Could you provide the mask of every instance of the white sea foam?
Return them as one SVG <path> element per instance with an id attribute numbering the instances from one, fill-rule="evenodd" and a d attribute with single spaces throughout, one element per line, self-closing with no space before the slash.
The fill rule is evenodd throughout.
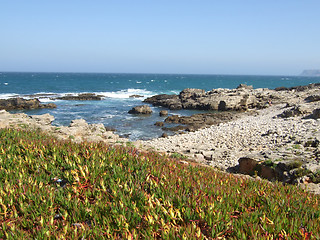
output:
<path id="1" fill-rule="evenodd" d="M 18 95 L 14 93 L 2 93 L 4 94 L 0 94 L 0 99 L 6 99 L 11 98 L 19 96 Z"/>
<path id="2" fill-rule="evenodd" d="M 116 116 L 117 115 L 111 114 L 106 114 L 101 117 L 103 119 L 110 119 Z"/>
<path id="3" fill-rule="evenodd" d="M 78 95 L 87 93 L 89 92 L 70 92 L 64 93 L 42 92 L 38 92 L 40 93 L 28 94 L 20 94 L 10 93 L 0 94 L 0 99 L 6 99 L 16 97 L 20 97 L 26 99 L 30 99 L 37 98 L 42 102 L 62 101 L 60 100 L 54 99 L 58 97 L 71 96 L 78 96 Z M 135 89 L 132 88 L 124 90 L 109 92 L 93 92 L 94 94 L 103 96 L 103 97 L 107 98 L 122 99 L 126 99 L 130 98 L 130 96 L 134 95 L 138 95 L 143 96 L 142 99 L 158 94 L 147 90 L 145 89 Z"/>
<path id="4" fill-rule="evenodd" d="M 152 92 L 144 89 L 125 89 L 127 90 L 123 90 L 112 92 L 99 92 L 95 93 L 98 95 L 102 95 L 108 98 L 124 99 L 129 98 L 133 95 L 140 95 L 144 97 L 148 97 L 154 95 Z"/>
<path id="5" fill-rule="evenodd" d="M 60 101 L 58 100 L 57 100 L 49 98 L 38 98 L 40 102 L 51 102 Z"/>

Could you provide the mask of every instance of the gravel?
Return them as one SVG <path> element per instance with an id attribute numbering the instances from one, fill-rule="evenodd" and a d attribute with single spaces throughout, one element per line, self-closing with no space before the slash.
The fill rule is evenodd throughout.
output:
<path id="1" fill-rule="evenodd" d="M 238 159 L 249 154 L 279 152 L 283 153 L 289 146 L 310 139 L 320 139 L 320 120 L 309 119 L 305 119 L 301 117 L 283 118 L 276 117 L 285 110 L 284 105 L 276 105 L 259 111 L 255 116 L 248 116 L 226 123 L 224 123 L 194 132 L 180 135 L 171 136 L 167 138 L 161 138 L 145 141 L 144 144 L 159 151 L 169 153 L 176 152 L 181 153 L 199 161 L 203 161 L 207 164 L 224 170 L 238 165 Z M 204 156 L 205 161 L 199 156 L 200 154 Z"/>

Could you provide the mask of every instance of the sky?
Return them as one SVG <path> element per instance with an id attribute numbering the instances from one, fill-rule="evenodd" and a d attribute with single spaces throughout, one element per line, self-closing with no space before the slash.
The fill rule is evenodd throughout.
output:
<path id="1" fill-rule="evenodd" d="M 0 71 L 68 72 L 142 73 L 226 74 L 275 75 L 298 75 L 305 69 L 320 69 L 320 0 L 270 0 L 266 1 L 248 0 L 99 0 L 54 0 L 0 0 Z"/>

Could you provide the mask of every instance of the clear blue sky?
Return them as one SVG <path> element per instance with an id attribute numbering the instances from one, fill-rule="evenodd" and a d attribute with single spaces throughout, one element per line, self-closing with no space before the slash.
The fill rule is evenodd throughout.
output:
<path id="1" fill-rule="evenodd" d="M 120 72 L 143 73 L 179 73 L 295 75 L 305 69 L 320 69 L 320 0 L 271 0 L 265 1 L 249 0 L 100 0 L 0 0 L 0 71 L 38 71 L 61 72 Z"/>

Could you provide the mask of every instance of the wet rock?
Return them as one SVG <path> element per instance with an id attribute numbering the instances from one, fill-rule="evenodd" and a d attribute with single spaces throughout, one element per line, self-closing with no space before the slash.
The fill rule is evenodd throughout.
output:
<path id="1" fill-rule="evenodd" d="M 52 103 L 47 104 L 43 104 L 37 99 L 25 99 L 21 98 L 17 97 L 19 98 L 1 99 L 0 100 L 0 109 L 8 110 L 21 109 L 30 109 L 49 108 L 56 108 L 56 105 Z"/>
<path id="2" fill-rule="evenodd" d="M 165 125 L 164 124 L 163 122 L 157 122 L 153 125 L 161 127 Z"/>
<path id="3" fill-rule="evenodd" d="M 114 132 L 117 130 L 115 128 L 107 126 L 105 126 L 105 130 L 108 131 Z"/>
<path id="4" fill-rule="evenodd" d="M 155 106 L 161 106 L 166 107 L 172 110 L 178 110 L 182 109 L 182 105 L 180 100 L 178 96 L 177 95 L 173 95 L 161 94 L 162 95 L 157 95 L 152 97 L 146 98 L 143 102 L 149 103 Z"/>
<path id="5" fill-rule="evenodd" d="M 130 95 L 129 98 L 143 98 L 145 96 L 141 95 L 136 95 L 138 94 L 134 95 Z"/>
<path id="6" fill-rule="evenodd" d="M 222 112 L 218 113 L 211 113 L 195 114 L 191 116 L 183 116 L 173 115 L 166 118 L 165 121 L 167 123 L 181 124 L 185 126 L 186 131 L 191 132 L 213 125 L 217 125 L 221 123 L 230 121 L 235 119 L 239 117 L 240 115 L 236 113 L 226 112 Z"/>
<path id="7" fill-rule="evenodd" d="M 74 100 L 81 101 L 98 100 L 102 100 L 104 96 L 100 95 L 97 95 L 93 93 L 81 93 L 83 94 L 75 95 L 69 95 L 55 98 L 53 99 L 64 100 Z"/>
<path id="8" fill-rule="evenodd" d="M 165 120 L 165 122 L 172 123 L 179 123 L 180 118 L 179 117 L 178 115 L 174 115 L 167 117 Z"/>
<path id="9" fill-rule="evenodd" d="M 160 136 L 163 138 L 167 138 L 168 136 L 168 134 L 166 133 L 164 133 Z"/>
<path id="10" fill-rule="evenodd" d="M 160 117 L 163 117 L 168 116 L 168 111 L 166 110 L 161 110 L 159 114 Z"/>
<path id="11" fill-rule="evenodd" d="M 186 126 L 178 125 L 179 126 L 167 127 L 166 127 L 161 128 L 165 131 L 174 131 L 172 132 L 182 131 L 186 129 Z"/>
<path id="12" fill-rule="evenodd" d="M 128 113 L 133 114 L 151 114 L 152 112 L 151 108 L 147 105 L 143 105 L 141 106 L 137 106 L 132 108 Z"/>

